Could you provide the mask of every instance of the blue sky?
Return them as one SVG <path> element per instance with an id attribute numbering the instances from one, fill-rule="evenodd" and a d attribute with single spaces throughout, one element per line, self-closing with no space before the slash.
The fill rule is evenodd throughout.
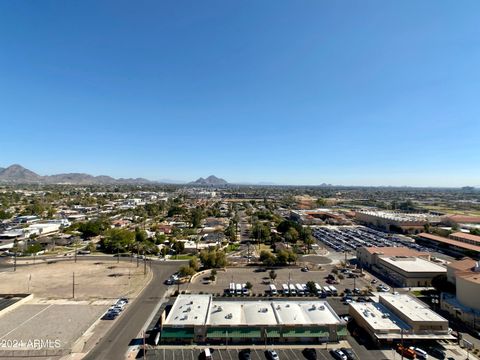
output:
<path id="1" fill-rule="evenodd" d="M 480 34 L 478 1 L 255 1 L 33 1 L 0 1 L 0 166 L 19 163 L 43 175 L 64 172 L 83 172 L 123 177 L 189 180 L 214 174 L 233 182 L 272 182 L 283 184 L 403 185 L 440 186 L 480 185 Z"/>

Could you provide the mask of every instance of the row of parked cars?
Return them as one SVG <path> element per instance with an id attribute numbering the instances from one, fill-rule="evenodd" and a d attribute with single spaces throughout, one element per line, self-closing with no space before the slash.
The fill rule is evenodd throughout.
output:
<path id="1" fill-rule="evenodd" d="M 104 315 L 103 318 L 105 320 L 114 320 L 123 311 L 125 307 L 128 303 L 128 299 L 126 298 L 120 298 L 110 307 Z"/>
<path id="2" fill-rule="evenodd" d="M 330 353 L 334 359 L 343 360 L 357 360 L 356 356 L 352 350 L 347 348 L 342 348 L 340 349 L 331 349 Z M 317 351 L 313 348 L 306 348 L 302 350 L 302 353 L 307 360 L 317 360 Z M 274 349 L 269 349 L 265 351 L 265 356 L 267 360 L 281 360 L 278 354 Z M 239 360 L 251 360 L 251 354 L 250 349 L 242 349 L 239 354 Z M 211 354 L 210 348 L 204 353 Z M 208 360 L 210 358 L 204 357 Z"/>
<path id="3" fill-rule="evenodd" d="M 351 251 L 363 246 L 369 247 L 373 246 L 382 247 L 388 247 L 403 246 L 422 251 L 431 251 L 431 250 L 405 238 L 400 237 L 396 235 L 388 234 L 377 230 L 364 227 L 338 227 L 334 228 L 324 227 L 320 227 L 313 230 L 313 235 L 321 242 L 333 249 L 340 252 L 347 251 Z"/>

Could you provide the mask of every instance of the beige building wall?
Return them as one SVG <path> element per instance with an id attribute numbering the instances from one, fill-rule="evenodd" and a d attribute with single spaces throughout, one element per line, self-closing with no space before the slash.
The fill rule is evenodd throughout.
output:
<path id="1" fill-rule="evenodd" d="M 458 276 L 456 279 L 456 293 L 458 301 L 465 306 L 469 307 L 476 310 L 480 311 L 480 283 L 478 280 L 474 280 L 468 277 L 464 277 Z"/>

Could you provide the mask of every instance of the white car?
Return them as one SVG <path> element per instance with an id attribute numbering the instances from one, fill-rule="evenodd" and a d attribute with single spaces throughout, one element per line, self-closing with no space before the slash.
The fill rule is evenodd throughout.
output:
<path id="1" fill-rule="evenodd" d="M 275 352 L 277 351 L 272 350 L 268 350 L 266 351 L 267 357 L 271 360 L 279 360 L 279 357 L 277 353 Z"/>

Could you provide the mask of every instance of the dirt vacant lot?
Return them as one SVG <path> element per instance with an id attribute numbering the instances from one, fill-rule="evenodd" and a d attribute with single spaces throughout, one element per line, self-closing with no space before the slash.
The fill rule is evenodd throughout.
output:
<path id="1" fill-rule="evenodd" d="M 75 262 L 71 261 L 61 261 L 39 264 L 32 266 L 20 266 L 14 271 L 0 272 L 1 293 L 33 293 L 35 298 L 52 299 L 73 299 L 73 276 L 75 276 L 75 300 L 88 300 L 113 299 L 121 296 L 134 297 L 150 278 L 150 272 L 145 277 L 143 266 L 137 267 L 136 262 L 128 262 L 122 261 L 118 263 L 114 259 L 110 261 L 100 260 L 84 260 Z"/>

